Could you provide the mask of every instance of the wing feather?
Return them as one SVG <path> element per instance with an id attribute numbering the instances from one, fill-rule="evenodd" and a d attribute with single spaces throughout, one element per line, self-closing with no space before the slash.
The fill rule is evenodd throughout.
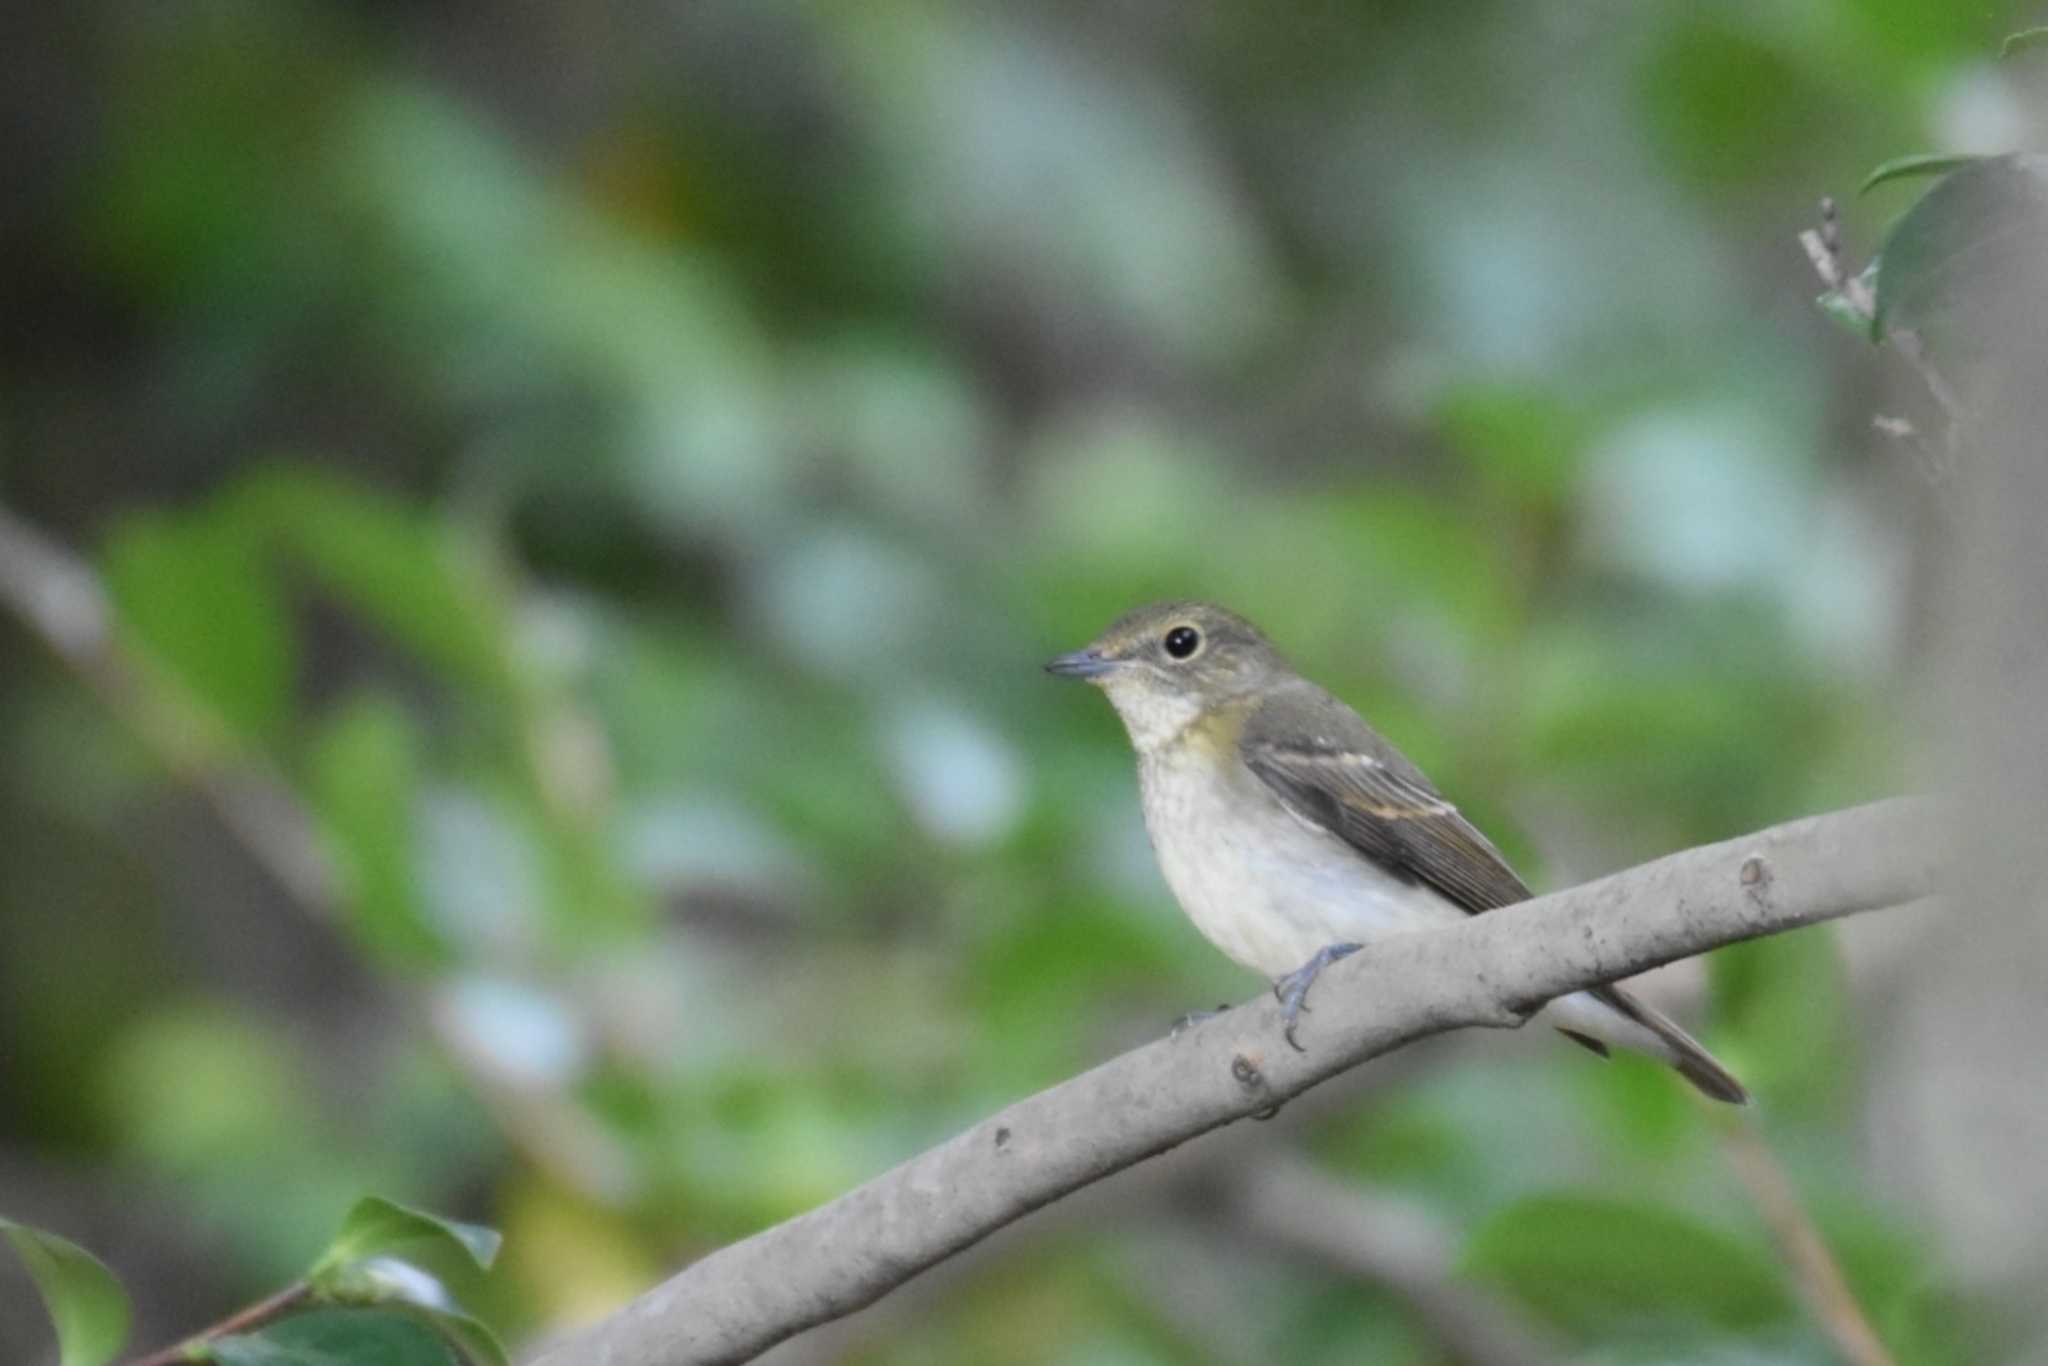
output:
<path id="1" fill-rule="evenodd" d="M 1241 759 L 1297 815 L 1337 835 L 1364 856 L 1397 875 L 1424 883 L 1473 914 L 1526 899 L 1532 894 L 1495 847 L 1409 761 L 1340 702 L 1319 690 L 1270 702 L 1248 721 L 1240 742 Z"/>
<path id="2" fill-rule="evenodd" d="M 1276 692 L 1246 722 L 1238 744 L 1243 762 L 1298 816 L 1337 835 L 1365 857 L 1395 873 L 1427 885 L 1469 912 L 1478 913 L 1527 899 L 1531 893 L 1495 847 L 1440 794 L 1411 762 L 1339 700 L 1304 682 Z M 1657 1036 L 1663 1054 L 1699 1089 L 1715 1099 L 1744 1104 L 1747 1095 L 1740 1083 L 1678 1025 L 1612 984 L 1590 988 L 1586 994 Z M 1567 1027 L 1566 1036 L 1604 1056 L 1609 1049 L 1603 1040 Z"/>

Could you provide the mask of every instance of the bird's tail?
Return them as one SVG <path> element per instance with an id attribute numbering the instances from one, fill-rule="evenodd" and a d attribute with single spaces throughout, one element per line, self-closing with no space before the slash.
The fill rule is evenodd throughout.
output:
<path id="1" fill-rule="evenodd" d="M 1664 1059 L 1708 1098 L 1735 1104 L 1747 1104 L 1749 1097 L 1745 1088 L 1709 1052 L 1677 1024 L 1618 987 L 1606 986 L 1562 998 L 1546 1010 L 1559 1030 L 1575 1041 L 1604 1055 L 1610 1042 Z"/>

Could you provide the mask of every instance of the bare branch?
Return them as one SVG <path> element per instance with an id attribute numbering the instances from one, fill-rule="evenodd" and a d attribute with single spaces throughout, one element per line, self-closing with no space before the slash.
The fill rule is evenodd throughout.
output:
<path id="1" fill-rule="evenodd" d="M 1012 1106 L 825 1206 L 708 1255 L 604 1321 L 548 1346 L 536 1365 L 672 1366 L 745 1360 L 796 1332 L 852 1311 L 1032 1210 L 1217 1127 L 1265 1110 L 1350 1067 L 1423 1035 L 1467 1025 L 1514 1025 L 1543 1000 L 1737 941 L 1932 895 L 1947 835 L 1931 802 L 1901 799 L 1815 817 L 1690 851 L 1438 931 L 1396 938 L 1336 965 L 1324 976 L 1300 1054 L 1280 1043 L 1278 1011 L 1267 995 L 1168 1040 L 1143 1047 Z"/>

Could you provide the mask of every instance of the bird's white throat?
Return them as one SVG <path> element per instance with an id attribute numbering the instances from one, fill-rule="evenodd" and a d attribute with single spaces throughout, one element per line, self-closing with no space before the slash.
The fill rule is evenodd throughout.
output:
<path id="1" fill-rule="evenodd" d="M 1196 697 L 1180 691 L 1163 687 L 1155 680 L 1138 673 L 1124 674 L 1119 673 L 1103 678 L 1101 686 L 1125 726 L 1135 749 L 1141 755 L 1152 754 L 1181 735 L 1203 715 L 1203 704 Z"/>

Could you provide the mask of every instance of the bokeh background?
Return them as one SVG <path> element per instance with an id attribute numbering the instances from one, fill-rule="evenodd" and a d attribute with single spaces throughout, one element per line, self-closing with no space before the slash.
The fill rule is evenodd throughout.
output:
<path id="1" fill-rule="evenodd" d="M 16 7 L 0 54 L 0 939 L 0 1205 L 105 1255 L 139 1297 L 138 1346 L 160 1345 L 287 1280 L 365 1190 L 501 1226 L 508 1251 L 479 1304 L 515 1342 L 606 1310 L 696 1254 L 829 1198 L 998 1107 L 1156 1035 L 1181 1011 L 1256 990 L 1182 921 L 1149 863 L 1124 739 L 1103 701 L 1037 671 L 1141 599 L 1198 594 L 1240 608 L 1405 747 L 1545 887 L 1921 782 L 1936 744 L 1941 481 L 1872 415 L 1927 416 L 1909 371 L 1822 317 L 1795 233 L 1887 156 L 2025 146 L 2048 97 L 2048 67 L 1995 54 L 2028 12 L 1942 0 L 1213 6 L 1150 0 L 1015 5 L 212 1 Z M 1719 1131 L 1659 1070 L 1492 1034 L 1415 1048 L 1155 1176 L 1092 1188 L 783 1361 L 1070 1363 L 1473 1361 L 1402 1286 L 1287 1247 L 1228 1184 L 1278 1162 L 1376 1203 L 1446 1283 L 1574 1361 L 1831 1361 Z M 1723 953 L 1650 982 L 1755 1087 L 1756 1121 L 1900 1362 L 2040 1361 L 2048 1251 L 2038 1042 L 1990 1026 L 2011 999 L 1944 955 L 1940 925 L 1883 917 Z M 38 1361 L 47 1333 L 26 1279 L 0 1268 L 0 1358 Z M 1889 186 L 1845 209 L 1859 259 L 1913 192 Z"/>

